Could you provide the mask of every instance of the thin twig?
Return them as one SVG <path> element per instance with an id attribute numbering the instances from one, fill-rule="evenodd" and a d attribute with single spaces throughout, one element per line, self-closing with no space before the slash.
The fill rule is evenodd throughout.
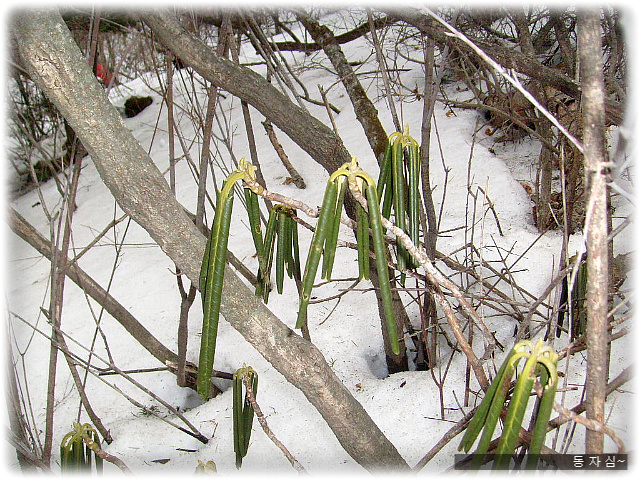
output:
<path id="1" fill-rule="evenodd" d="M 413 468 L 414 471 L 418 471 L 424 467 L 436 454 L 454 438 L 466 428 L 473 417 L 478 407 L 476 407 L 471 410 L 459 421 L 443 435 L 443 436 L 420 460 Z"/>
<path id="2" fill-rule="evenodd" d="M 87 435 L 83 434 L 82 438 L 84 443 L 95 453 L 95 455 L 102 459 L 115 465 L 123 472 L 127 474 L 134 474 L 123 461 L 119 458 L 106 452 L 100 448 L 96 442 Z"/>
<path id="3" fill-rule="evenodd" d="M 282 163 L 291 177 L 291 179 L 296 186 L 300 189 L 305 189 L 306 187 L 305 181 L 290 161 L 286 153 L 277 138 L 271 122 L 265 119 L 262 123 L 270 141 Z"/>
<path id="4" fill-rule="evenodd" d="M 393 99 L 390 82 L 385 57 L 382 52 L 381 43 L 378 37 L 373 17 L 371 13 L 371 8 L 366 8 L 370 30 L 372 37 L 372 42 L 374 46 L 379 67 L 385 88 L 385 94 L 396 131 L 402 131 L 402 126 L 399 119 Z"/>
<path id="5" fill-rule="evenodd" d="M 127 380 L 146 394 L 157 401 L 184 422 L 191 430 L 186 429 L 177 425 L 168 419 L 162 416 L 158 416 L 158 418 L 204 443 L 208 443 L 208 438 L 204 435 L 180 412 L 174 407 L 168 403 L 120 369 L 110 361 L 104 359 L 94 352 L 93 355 L 96 359 L 108 366 L 108 368 Z M 115 385 L 108 382 L 102 378 L 100 373 L 95 371 L 95 367 L 69 350 L 65 344 L 64 346 L 54 338 L 50 336 L 28 321 L 15 313 L 11 312 L 13 316 L 28 326 L 35 332 L 56 345 L 59 349 L 65 353 L 74 364 L 83 368 L 95 377 L 118 392 L 137 407 L 142 408 L 146 408 L 144 406 L 128 395 Z M 58 333 L 60 338 L 63 336 L 68 338 L 72 342 L 85 351 L 90 351 L 84 344 L 76 340 L 67 333 L 54 327 L 54 331 Z"/>
<path id="6" fill-rule="evenodd" d="M 277 438 L 270 429 L 262 412 L 256 400 L 248 375 L 244 375 L 242 380 L 246 390 L 246 395 L 264 432 L 267 436 L 282 452 L 296 470 L 301 473 L 306 473 L 305 469 L 288 450 Z"/>
<path id="7" fill-rule="evenodd" d="M 325 89 L 320 85 L 318 85 L 318 88 L 327 111 L 333 130 L 337 137 L 340 137 L 335 119 L 331 110 L 326 93 Z"/>

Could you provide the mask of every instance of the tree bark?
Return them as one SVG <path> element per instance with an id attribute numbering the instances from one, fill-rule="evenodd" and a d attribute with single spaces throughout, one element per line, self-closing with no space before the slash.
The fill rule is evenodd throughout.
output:
<path id="1" fill-rule="evenodd" d="M 142 19 L 152 30 L 158 40 L 185 63 L 196 70 L 202 77 L 251 105 L 284 132 L 316 161 L 331 173 L 348 161 L 352 158 L 339 137 L 328 127 L 293 103 L 283 94 L 256 72 L 217 55 L 213 48 L 206 45 L 199 39 L 181 27 L 175 18 L 163 11 L 155 11 L 144 14 Z"/>
<path id="2" fill-rule="evenodd" d="M 605 110 L 604 106 L 605 92 L 604 88 L 600 18 L 600 8 L 591 7 L 578 12 L 578 41 L 582 89 L 583 139 L 585 166 L 585 190 L 589 195 L 585 225 L 587 249 L 587 292 L 586 296 L 587 314 L 587 375 L 586 382 L 587 418 L 604 424 L 604 404 L 606 397 L 608 353 L 607 345 L 608 333 L 607 329 L 608 285 L 608 244 L 607 205 L 605 161 Z M 586 453 L 591 454 L 603 453 L 604 433 L 588 429 L 586 433 Z"/>
<path id="3" fill-rule="evenodd" d="M 321 50 L 323 49 L 322 45 L 315 43 L 305 43 L 298 41 L 283 41 L 281 42 L 276 42 L 273 44 L 276 49 L 280 51 L 300 51 L 308 53 Z M 342 34 L 335 36 L 336 42 L 339 44 L 344 44 L 353 41 L 370 32 L 370 26 L 369 22 L 365 22 L 351 30 Z M 389 23 L 388 19 L 386 17 L 382 18 L 374 19 L 374 28 L 381 28 Z"/>
<path id="4" fill-rule="evenodd" d="M 124 211 L 146 230 L 160 247 L 195 285 L 199 284 L 200 263 L 205 249 L 206 239 L 189 219 L 171 192 L 163 176 L 127 128 L 92 74 L 57 11 L 33 9 L 17 13 L 14 18 L 14 33 L 18 41 L 20 52 L 32 77 L 72 126 L 89 151 L 100 175 Z M 246 338 L 286 379 L 299 388 L 323 417 L 345 450 L 360 464 L 369 470 L 386 469 L 408 469 L 405 461 L 331 369 L 317 348 L 299 336 L 272 314 L 227 265 L 221 307 L 224 318 Z M 168 43 L 181 48 L 174 51 L 187 63 L 202 70 L 210 81 L 219 81 L 222 88 L 233 90 L 246 98 L 249 103 L 257 102 L 273 122 L 296 135 L 302 130 L 316 140 L 326 127 L 314 119 L 300 122 L 300 117 L 283 111 L 284 98 L 280 93 L 275 100 L 264 89 L 264 80 L 256 74 L 215 56 L 204 44 L 180 29 L 173 20 L 162 21 L 164 14 L 153 14 L 150 22 L 158 36 Z M 318 147 L 308 146 L 313 155 L 346 151 L 333 132 L 324 142 L 314 142 Z"/>

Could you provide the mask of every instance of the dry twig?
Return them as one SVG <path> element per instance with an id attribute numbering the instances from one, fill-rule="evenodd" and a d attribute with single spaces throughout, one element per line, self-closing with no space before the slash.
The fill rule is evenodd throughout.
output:
<path id="1" fill-rule="evenodd" d="M 258 420 L 264 432 L 267 436 L 282 452 L 296 470 L 301 473 L 306 473 L 305 469 L 278 439 L 269 427 L 263 414 L 257 402 L 250 382 L 247 375 L 243 375 L 243 381 L 246 391 L 247 397 Z"/>

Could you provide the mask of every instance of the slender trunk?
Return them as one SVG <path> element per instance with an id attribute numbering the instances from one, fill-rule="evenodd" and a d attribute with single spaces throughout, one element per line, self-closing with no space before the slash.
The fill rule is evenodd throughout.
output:
<path id="1" fill-rule="evenodd" d="M 67 267 L 67 254 L 70 242 L 71 226 L 76 187 L 81 165 L 80 159 L 76 159 L 73 171 L 72 181 L 64 199 L 59 222 L 59 229 L 64 216 L 64 225 L 62 243 L 60 254 L 53 257 L 51 264 L 51 282 L 50 305 L 48 317 L 52 325 L 52 338 L 58 339 L 58 333 L 61 323 L 64 289 L 65 272 Z M 57 343 L 52 341 L 50 346 L 49 359 L 49 367 L 47 389 L 47 398 L 45 427 L 45 439 L 42 460 L 45 464 L 50 465 L 53 437 L 55 396 L 58 348 Z M 53 222 L 51 225 L 52 237 L 55 237 Z M 78 143 L 74 134 L 72 145 Z M 75 148 L 72 148 L 71 159 L 74 155 Z"/>
<path id="2" fill-rule="evenodd" d="M 256 167 L 256 178 L 259 183 L 266 186 L 267 185 L 263 175 L 261 166 L 259 162 L 253 127 L 252 126 L 251 115 L 248 103 L 245 100 L 241 100 L 241 108 L 244 120 L 251 160 L 252 164 Z M 229 32 L 229 42 L 231 57 L 233 61 L 239 65 L 240 63 L 238 47 L 239 39 L 237 43 L 233 36 Z M 273 206 L 270 200 L 262 198 L 268 211 L 271 211 Z"/>
<path id="3" fill-rule="evenodd" d="M 180 276 L 178 276 L 178 285 L 181 297 L 180 309 L 177 334 L 177 366 L 176 373 L 178 386 L 185 387 L 190 386 L 187 371 L 188 365 L 187 361 L 188 339 L 188 325 L 189 311 L 195 299 L 197 289 L 192 283 L 188 292 L 185 290 Z"/>
<path id="4" fill-rule="evenodd" d="M 536 188 L 536 216 L 535 220 L 537 229 L 541 232 L 548 228 L 552 218 L 551 202 L 552 184 L 553 162 L 553 154 L 546 146 L 542 145 L 539 157 L 539 164 L 538 169 L 539 173 Z M 549 138 L 551 135 L 551 129 L 548 121 L 544 119 L 539 126 L 540 134 Z"/>
<path id="5" fill-rule="evenodd" d="M 323 49 L 336 71 L 348 94 L 355 111 L 356 117 L 361 125 L 379 163 L 380 163 L 386 147 L 387 135 L 379 119 L 377 110 L 369 98 L 345 56 L 339 44 L 331 31 L 325 26 L 320 24 L 304 13 L 298 12 L 298 18 L 312 37 Z"/>
<path id="6" fill-rule="evenodd" d="M 423 228 L 425 235 L 425 248 L 430 258 L 434 258 L 436 249 L 438 230 L 436 213 L 432 193 L 430 178 L 430 156 L 431 124 L 436 98 L 436 93 L 441 76 L 438 76 L 437 82 L 434 73 L 434 50 L 435 44 L 431 39 L 427 38 L 424 50 L 425 72 L 425 82 L 423 102 L 423 113 L 421 129 L 421 145 L 420 152 L 422 189 L 427 221 Z M 444 68 L 443 64 L 440 68 Z"/>
<path id="7" fill-rule="evenodd" d="M 578 39 L 581 82 L 583 87 L 582 106 L 584 127 L 583 144 L 585 155 L 585 191 L 589 193 L 585 226 L 587 239 L 587 342 L 587 375 L 586 382 L 587 418 L 604 423 L 604 403 L 606 396 L 607 364 L 607 336 L 608 260 L 607 203 L 606 188 L 604 124 L 605 120 L 602 52 L 599 8 L 586 8 L 578 13 Z M 588 429 L 586 435 L 586 453 L 591 454 L 603 453 L 604 433 Z"/>

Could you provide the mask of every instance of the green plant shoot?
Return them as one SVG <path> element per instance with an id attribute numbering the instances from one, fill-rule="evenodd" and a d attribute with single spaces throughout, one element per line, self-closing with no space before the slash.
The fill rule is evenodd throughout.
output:
<path id="1" fill-rule="evenodd" d="M 510 458 L 515 452 L 519 432 L 523 425 L 524 416 L 532 388 L 538 378 L 543 390 L 536 417 L 533 436 L 529 449 L 528 469 L 537 461 L 544 441 L 558 382 L 557 365 L 558 356 L 555 351 L 541 340 L 534 344 L 527 340 L 517 343 L 504 361 L 494 380 L 469 424 L 458 449 L 465 452 L 469 451 L 482 430 L 471 467 L 479 468 L 482 464 L 499 418 L 503 413 L 505 399 L 511 384 L 512 377 L 520 360 L 526 359 L 525 364 L 515 384 L 504 420 L 504 424 L 496 451 L 497 456 L 493 468 L 503 468 L 507 466 Z"/>
<path id="2" fill-rule="evenodd" d="M 246 456 L 250 439 L 254 413 L 253 409 L 246 393 L 243 400 L 242 394 L 243 390 L 243 378 L 247 377 L 254 395 L 257 396 L 258 379 L 258 375 L 252 368 L 245 365 L 244 367 L 237 370 L 233 376 L 233 428 L 234 450 L 236 457 L 236 468 L 240 469 L 244 457 Z"/>
<path id="3" fill-rule="evenodd" d="M 87 472 L 91 471 L 92 457 L 94 457 L 95 469 L 98 474 L 102 474 L 103 468 L 103 461 L 90 447 L 85 441 L 85 437 L 95 444 L 100 448 L 100 442 L 96 430 L 89 423 L 81 424 L 74 421 L 73 429 L 64 436 L 60 444 L 60 452 L 61 468 L 63 473 L 78 472 Z"/>
<path id="4" fill-rule="evenodd" d="M 386 254 L 379 202 L 375 182 L 370 175 L 361 169 L 354 156 L 352 161 L 343 165 L 331 175 L 328 181 L 316 229 L 311 244 L 303 276 L 299 310 L 296 328 L 301 328 L 306 321 L 308 304 L 321 256 L 325 254 L 325 262 L 323 266 L 323 278 L 330 278 L 337 237 L 337 230 L 342 212 L 343 190 L 347 184 L 353 189 L 351 180 L 354 186 L 360 184 L 366 199 L 368 212 L 368 225 L 361 223 L 358 241 L 368 242 L 368 230 L 370 225 L 380 284 L 382 300 L 391 349 L 396 355 L 401 351 L 392 301 Z M 368 263 L 368 245 L 359 245 L 359 268 L 361 277 L 368 276 L 368 267 L 364 268 L 365 258 Z M 367 216 L 362 209 L 359 224 Z"/>
<path id="5" fill-rule="evenodd" d="M 211 384 L 221 301 L 229 233 L 233 203 L 233 187 L 236 181 L 243 179 L 254 180 L 256 167 L 241 159 L 240 168 L 231 173 L 216 197 L 216 209 L 214 219 L 202 264 L 200 276 L 201 294 L 203 305 L 203 322 L 199 360 L 197 384 L 197 391 L 207 401 L 211 395 Z"/>
<path id="6" fill-rule="evenodd" d="M 415 245 L 419 246 L 419 230 L 420 222 L 419 217 L 420 195 L 419 187 L 421 166 L 420 161 L 419 145 L 409 134 L 408 125 L 403 132 L 396 132 L 390 135 L 381 165 L 380 173 L 378 181 L 378 201 L 382 203 L 381 215 L 389 220 L 393 208 L 395 219 L 395 224 L 407 234 Z M 398 242 L 396 252 L 398 269 L 402 272 L 407 268 L 414 268 L 418 267 L 418 262 L 410 256 L 404 247 Z"/>
<path id="7" fill-rule="evenodd" d="M 258 285 L 255 293 L 262 296 L 264 302 L 268 303 L 270 289 L 270 278 L 272 267 L 275 260 L 276 280 L 277 293 L 282 294 L 285 270 L 288 277 L 300 280 L 300 272 L 297 229 L 297 224 L 292 217 L 296 216 L 296 210 L 279 203 L 273 207 L 270 213 L 263 245 L 263 260 L 260 266 L 258 277 Z"/>

